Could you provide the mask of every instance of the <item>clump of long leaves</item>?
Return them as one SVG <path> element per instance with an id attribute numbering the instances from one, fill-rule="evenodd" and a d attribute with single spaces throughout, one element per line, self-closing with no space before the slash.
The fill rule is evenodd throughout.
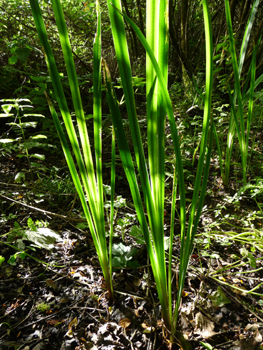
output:
<path id="1" fill-rule="evenodd" d="M 203 0 L 203 6 L 206 40 L 206 91 L 202 134 L 199 160 L 188 227 L 186 230 L 186 206 L 183 167 L 180 150 L 180 145 L 173 113 L 173 109 L 167 88 L 168 66 L 168 0 L 147 0 L 147 38 L 145 38 L 134 23 L 125 15 L 121 13 L 121 4 L 119 0 L 108 1 L 108 5 L 116 53 L 125 97 L 139 177 L 146 206 L 148 221 L 146 218 L 133 160 L 124 130 L 121 116 L 115 96 L 106 62 L 103 61 L 108 103 L 112 113 L 112 117 L 121 156 L 148 251 L 166 326 L 173 334 L 175 333 L 180 301 L 189 260 L 203 204 L 208 176 L 212 135 L 208 144 L 210 118 L 212 83 L 212 33 L 207 0 Z M 101 124 L 100 91 L 101 60 L 100 53 L 100 16 L 97 3 L 98 22 L 94 48 L 94 131 L 96 168 L 93 164 L 91 150 L 70 45 L 60 0 L 51 0 L 59 32 L 61 44 L 67 69 L 80 137 L 81 144 L 79 144 L 58 74 L 37 0 L 30 0 L 31 6 L 39 36 L 44 52 L 59 106 L 79 169 L 78 174 L 58 118 L 50 101 L 50 109 L 63 146 L 64 152 L 89 225 L 110 295 L 113 299 L 110 262 L 112 253 L 107 254 L 103 208 L 101 164 Z M 164 246 L 164 223 L 165 166 L 165 116 L 168 115 L 172 136 L 176 161 L 174 185 L 178 184 L 180 198 L 181 252 L 179 278 L 175 309 L 173 311 L 172 276 L 171 272 L 173 237 L 173 221 L 171 231 L 168 277 Z M 145 47 L 147 54 L 146 72 L 147 90 L 147 112 L 148 160 L 146 160 L 136 112 L 131 69 L 123 17 L 132 27 Z M 173 187 L 172 218 L 174 218 L 176 197 L 176 186 Z M 113 155 L 115 146 L 113 141 Z"/>
<path id="2" fill-rule="evenodd" d="M 238 139 L 241 153 L 243 183 L 246 184 L 247 170 L 247 164 L 249 145 L 249 136 L 252 117 L 254 93 L 256 87 L 263 79 L 263 75 L 258 78 L 255 83 L 256 69 L 256 47 L 254 47 L 248 75 L 242 91 L 241 86 L 241 75 L 253 24 L 258 6 L 260 0 L 255 0 L 250 15 L 243 38 L 239 56 L 239 60 L 237 60 L 237 53 L 232 26 L 231 14 L 230 9 L 229 0 L 225 0 L 225 8 L 228 32 L 229 36 L 230 51 L 234 75 L 234 91 L 233 96 L 228 86 L 231 107 L 231 111 L 227 141 L 225 163 L 225 169 L 223 169 L 223 165 L 222 154 L 215 127 L 214 132 L 218 149 L 221 173 L 224 185 L 228 185 L 234 137 L 237 130 Z M 248 101 L 248 109 L 247 118 L 244 118 L 244 107 Z M 248 87 L 249 82 L 250 82 L 250 86 Z"/>
<path id="3" fill-rule="evenodd" d="M 77 163 L 76 167 L 68 144 L 59 119 L 55 110 L 50 100 L 47 95 L 52 116 L 59 135 L 65 156 L 73 181 L 81 202 L 85 216 L 89 226 L 109 293 L 112 300 L 113 296 L 111 264 L 111 257 L 109 260 L 107 245 L 105 227 L 103 193 L 102 166 L 102 150 L 101 133 L 102 124 L 101 120 L 102 116 L 101 109 L 101 19 L 98 1 L 97 4 L 97 31 L 94 42 L 94 52 L 93 61 L 94 65 L 93 86 L 94 90 L 93 105 L 94 135 L 94 145 L 96 166 L 94 165 L 85 116 L 82 104 L 73 57 L 61 4 L 59 0 L 52 0 L 52 4 L 66 66 L 78 128 L 80 139 L 78 139 L 60 80 L 60 78 L 49 42 L 40 8 L 37 0 L 30 0 L 30 3 L 38 34 L 44 53 L 46 61 L 52 81 L 59 108 L 64 121 L 68 137 Z M 115 154 L 113 154 L 112 168 L 112 189 L 114 192 L 114 164 Z M 113 194 L 111 197 L 111 209 L 113 209 Z M 112 241 L 112 228 L 111 231 L 110 244 Z M 115 149 L 113 140 L 113 153 Z M 109 251 L 111 255 L 111 246 Z"/>
<path id="4" fill-rule="evenodd" d="M 203 5 L 206 39 L 206 91 L 202 134 L 200 148 L 200 154 L 188 227 L 186 231 L 186 207 L 183 168 L 178 135 L 174 118 L 173 109 L 167 88 L 168 46 L 168 1 L 147 0 L 147 20 L 146 24 L 147 32 L 146 40 L 135 24 L 121 11 L 121 4 L 119 0 L 108 1 L 108 6 L 118 64 L 124 92 L 138 171 L 148 218 L 147 222 L 135 173 L 134 165 L 122 124 L 121 117 L 114 95 L 107 66 L 105 72 L 107 84 L 107 95 L 123 164 L 130 186 L 139 221 L 143 232 L 150 259 L 157 290 L 163 313 L 164 323 L 173 335 L 175 333 L 180 301 L 189 260 L 204 200 L 209 169 L 211 144 L 207 145 L 209 132 L 213 73 L 212 68 L 212 33 L 207 1 L 203 0 Z M 164 242 L 164 213 L 165 145 L 165 119 L 167 113 L 169 120 L 176 159 L 176 175 L 178 179 L 178 185 L 180 197 L 181 249 L 179 279 L 175 310 L 173 310 L 173 304 L 171 272 L 171 257 L 173 237 L 173 228 L 171 232 L 168 277 L 166 272 L 167 268 L 165 259 Z M 130 24 L 142 43 L 147 52 L 146 71 L 147 115 L 148 161 L 146 161 L 136 112 L 134 95 L 132 83 L 132 75 L 124 24 L 123 17 Z M 172 217 L 174 217 L 176 190 L 172 202 Z M 177 179 L 173 183 L 177 184 Z"/>

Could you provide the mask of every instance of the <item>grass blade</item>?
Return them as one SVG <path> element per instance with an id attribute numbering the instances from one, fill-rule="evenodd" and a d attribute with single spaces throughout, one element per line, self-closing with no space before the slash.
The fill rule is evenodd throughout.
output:
<path id="1" fill-rule="evenodd" d="M 251 12 L 246 28 L 243 38 L 240 54 L 239 63 L 237 60 L 236 50 L 235 45 L 232 24 L 230 9 L 229 0 L 225 0 L 226 17 L 229 37 L 230 47 L 230 51 L 231 55 L 234 74 L 235 84 L 235 89 L 231 111 L 229 131 L 228 133 L 225 165 L 225 169 L 224 184 L 227 185 L 229 180 L 229 176 L 234 134 L 235 134 L 235 128 L 239 122 L 240 132 L 239 141 L 241 154 L 242 164 L 242 170 L 243 180 L 244 186 L 246 183 L 247 161 L 247 143 L 245 133 L 245 125 L 243 111 L 243 102 L 240 83 L 240 79 L 247 48 L 252 27 L 255 16 L 259 2 L 259 0 L 255 1 L 253 6 Z M 238 109 L 237 114 L 233 109 L 236 103 L 237 98 Z M 250 103 L 250 108 L 254 105 Z M 247 134 L 247 139 L 249 136 Z M 251 90 L 250 95 L 251 97 Z"/>
<path id="2" fill-rule="evenodd" d="M 188 227 L 186 236 L 181 241 L 180 263 L 178 288 L 176 304 L 174 315 L 173 326 L 176 327 L 180 302 L 189 261 L 193 246 L 194 239 L 201 213 L 205 196 L 210 164 L 210 157 L 212 137 L 210 125 L 211 110 L 213 75 L 213 48 L 212 35 L 211 22 L 207 0 L 203 0 L 203 9 L 205 30 L 206 46 L 206 90 L 204 110 L 202 135 L 201 139 L 200 152 L 196 177 L 195 182 Z M 210 145 L 207 151 L 207 143 L 210 128 Z M 203 175 L 203 181 L 202 178 L 202 173 Z M 201 188 L 201 193 L 199 194 Z"/>

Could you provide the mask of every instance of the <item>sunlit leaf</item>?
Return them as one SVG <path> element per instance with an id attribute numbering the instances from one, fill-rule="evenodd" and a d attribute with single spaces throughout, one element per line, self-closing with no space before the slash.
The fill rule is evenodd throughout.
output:
<path id="1" fill-rule="evenodd" d="M 18 60 L 18 57 L 16 56 L 12 56 L 8 58 L 8 63 L 11 65 L 16 64 Z"/>
<path id="2" fill-rule="evenodd" d="M 0 139 L 0 143 L 8 143 L 15 142 L 15 140 L 13 139 Z"/>
<path id="3" fill-rule="evenodd" d="M 15 183 L 23 183 L 21 182 L 25 181 L 25 173 L 23 172 L 18 172 L 15 176 Z"/>
<path id="4" fill-rule="evenodd" d="M 231 303 L 230 299 L 226 296 L 221 287 L 218 287 L 216 292 L 212 295 L 208 295 L 208 297 L 212 302 L 214 306 L 218 307 L 222 307 L 227 304 Z"/>
<path id="5" fill-rule="evenodd" d="M 29 156 L 32 157 L 36 158 L 40 160 L 45 160 L 45 155 L 39 154 L 34 154 Z"/>
<path id="6" fill-rule="evenodd" d="M 54 231 L 48 228 L 37 228 L 37 231 L 27 230 L 25 232 L 26 239 L 32 242 L 36 245 L 42 248 L 49 250 L 53 248 L 56 242 L 58 242 L 62 240 L 59 234 L 58 234 Z"/>

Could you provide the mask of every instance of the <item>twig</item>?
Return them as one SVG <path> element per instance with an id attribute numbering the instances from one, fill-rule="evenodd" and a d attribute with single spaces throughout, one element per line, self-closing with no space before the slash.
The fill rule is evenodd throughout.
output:
<path id="1" fill-rule="evenodd" d="M 19 328 L 19 330 L 23 329 L 32 325 L 40 322 L 46 320 L 51 319 L 57 316 L 59 313 L 64 312 L 66 311 L 64 310 L 71 308 L 69 307 L 73 307 L 76 304 L 82 301 L 83 301 L 84 298 L 81 298 L 83 299 L 74 302 L 69 306 L 65 307 L 60 310 L 56 311 L 56 313 L 46 316 L 34 321 Z M 23 322 L 25 321 L 23 319 L 19 324 L 14 327 L 14 328 L 18 328 L 16 327 Z M 27 316 L 26 319 L 28 318 Z"/>
<path id="2" fill-rule="evenodd" d="M 85 219 L 81 219 L 73 218 L 66 216 L 58 214 L 42 209 L 34 207 L 24 203 L 22 203 L 4 195 L 0 193 L 0 197 L 4 198 L 19 205 L 24 206 L 31 209 L 44 213 L 46 215 L 50 215 L 61 218 L 67 221 L 73 221 L 82 222 L 86 222 L 86 220 Z"/>

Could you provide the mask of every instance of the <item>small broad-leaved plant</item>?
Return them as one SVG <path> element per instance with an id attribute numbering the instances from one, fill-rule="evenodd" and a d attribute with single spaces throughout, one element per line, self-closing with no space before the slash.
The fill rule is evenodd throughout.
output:
<path id="1" fill-rule="evenodd" d="M 7 137 L 12 132 L 15 136 L 0 139 L 0 149 L 3 148 L 2 152 L 7 153 L 14 151 L 18 154 L 15 155 L 20 158 L 26 157 L 30 167 L 39 165 L 30 159 L 37 159 L 41 161 L 45 160 L 45 156 L 43 154 L 35 153 L 30 154 L 29 151 L 34 148 L 42 146 L 41 142 L 43 139 L 47 139 L 47 135 L 39 134 L 32 135 L 27 138 L 27 129 L 31 128 L 35 129 L 39 123 L 34 119 L 39 118 L 45 118 L 43 115 L 34 113 L 28 113 L 28 111 L 34 108 L 29 99 L 2 99 L 0 102 L 3 103 L 1 107 L 4 113 L 0 113 L 0 118 L 12 118 L 13 120 L 5 124 L 11 127 L 6 133 Z M 15 177 L 15 182 L 22 182 L 25 178 L 25 172 L 18 172 Z"/>

